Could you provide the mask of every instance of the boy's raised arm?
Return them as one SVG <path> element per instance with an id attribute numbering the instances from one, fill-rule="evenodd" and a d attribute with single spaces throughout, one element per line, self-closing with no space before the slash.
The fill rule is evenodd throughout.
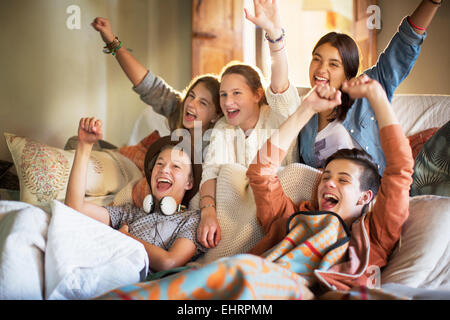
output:
<path id="1" fill-rule="evenodd" d="M 412 181 L 412 177 L 414 161 L 409 143 L 393 111 L 384 91 L 379 83 L 364 75 L 358 78 L 353 79 L 343 84 L 342 90 L 348 93 L 353 98 L 365 97 L 369 100 L 377 118 L 380 134 L 380 140 L 386 159 L 386 168 L 381 181 L 373 211 L 368 214 L 367 220 L 370 226 L 370 240 L 373 245 L 371 252 L 370 263 L 381 267 L 385 265 L 390 254 L 401 235 L 402 227 L 409 214 L 409 192 Z"/>

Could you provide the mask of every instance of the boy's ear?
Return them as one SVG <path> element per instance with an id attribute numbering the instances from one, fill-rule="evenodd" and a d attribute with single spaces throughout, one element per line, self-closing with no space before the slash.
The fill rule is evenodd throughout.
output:
<path id="1" fill-rule="evenodd" d="M 373 192 L 370 190 L 369 190 L 362 192 L 362 193 L 359 199 L 358 200 L 357 205 L 364 205 L 370 203 L 370 202 L 373 198 Z"/>

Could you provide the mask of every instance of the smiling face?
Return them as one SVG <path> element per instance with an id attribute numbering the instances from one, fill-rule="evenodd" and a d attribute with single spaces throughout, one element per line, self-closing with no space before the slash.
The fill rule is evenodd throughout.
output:
<path id="1" fill-rule="evenodd" d="M 159 201 L 166 196 L 172 196 L 179 205 L 182 202 L 185 192 L 193 187 L 192 176 L 191 172 L 192 168 L 189 156 L 184 152 L 178 149 L 171 148 L 167 148 L 160 152 L 156 159 L 156 161 L 151 174 L 151 188 L 154 198 Z"/>
<path id="2" fill-rule="evenodd" d="M 218 113 L 211 93 L 203 82 L 198 82 L 193 88 L 189 90 L 184 102 L 184 107 L 183 126 L 187 129 L 194 129 L 194 121 L 201 121 L 202 129 L 203 131 L 207 129 L 213 123 L 218 119 L 220 115 Z"/>
<path id="3" fill-rule="evenodd" d="M 235 126 L 239 126 L 242 130 L 246 131 L 255 127 L 259 117 L 260 108 L 259 104 L 263 94 L 260 91 L 254 92 L 247 83 L 245 77 L 239 74 L 230 73 L 223 76 L 220 88 L 220 105 L 228 123 Z"/>
<path id="4" fill-rule="evenodd" d="M 310 82 L 312 87 L 318 84 L 328 84 L 334 88 L 339 89 L 344 81 L 347 80 L 342 59 L 337 48 L 333 47 L 330 43 L 324 43 L 314 50 L 309 70 Z"/>
<path id="5" fill-rule="evenodd" d="M 330 161 L 322 174 L 317 193 L 319 210 L 324 211 L 330 211 L 337 214 L 349 225 L 358 217 L 361 215 L 361 211 L 364 205 L 370 202 L 373 196 L 372 191 L 361 191 L 360 186 L 360 178 L 364 168 L 350 160 L 344 159 L 337 159 Z"/>

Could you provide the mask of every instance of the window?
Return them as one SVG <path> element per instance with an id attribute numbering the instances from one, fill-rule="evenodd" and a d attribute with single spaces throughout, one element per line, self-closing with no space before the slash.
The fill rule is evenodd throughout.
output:
<path id="1" fill-rule="evenodd" d="M 353 12 L 353 0 L 281 0 L 279 4 L 283 26 L 286 32 L 286 47 L 288 51 L 289 76 L 294 85 L 300 87 L 310 87 L 309 78 L 309 66 L 313 47 L 320 38 L 327 33 L 333 31 L 352 34 Z M 270 55 L 267 42 L 265 40 L 262 30 L 256 28 L 255 35 L 255 63 L 260 68 L 267 79 L 270 79 Z"/>

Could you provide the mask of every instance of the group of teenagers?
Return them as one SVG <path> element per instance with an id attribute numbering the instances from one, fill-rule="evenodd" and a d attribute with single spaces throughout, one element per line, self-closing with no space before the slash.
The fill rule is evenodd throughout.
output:
<path id="1" fill-rule="evenodd" d="M 300 211 L 329 212 L 338 216 L 350 231 L 352 240 L 346 260 L 369 248 L 357 240 L 367 236 L 370 243 L 369 265 L 384 266 L 400 236 L 402 227 L 409 214 L 409 196 L 414 164 L 410 147 L 390 103 L 396 89 L 409 73 L 418 57 L 429 26 L 440 4 L 438 0 L 423 0 L 411 15 L 403 19 L 397 31 L 375 65 L 361 73 L 358 46 L 349 35 L 331 32 L 322 37 L 314 47 L 309 69 L 311 90 L 301 98 L 296 87 L 289 81 L 285 32 L 282 27 L 277 0 L 254 0 L 255 11 L 253 15 L 245 10 L 246 18 L 264 31 L 271 54 L 271 84 L 264 89 L 263 79 L 255 66 L 237 62 L 229 63 L 218 76 L 208 74 L 193 79 L 182 95 L 138 62 L 116 37 L 108 19 L 97 17 L 91 25 L 99 32 L 107 47 L 116 42 L 114 56 L 133 85 L 133 90 L 158 113 L 167 118 L 171 133 L 181 128 L 189 131 L 190 135 L 182 146 L 170 136 L 162 137 L 149 146 L 145 157 L 143 182 L 151 195 L 153 206 L 145 208 L 144 198 L 124 206 L 98 206 L 85 201 L 85 190 L 88 161 L 93 144 L 103 138 L 101 119 L 83 118 L 79 122 L 77 147 L 67 189 L 65 203 L 76 210 L 112 227 L 142 243 L 148 253 L 150 272 L 174 269 L 194 260 L 207 250 L 216 247 L 221 240 L 221 230 L 216 211 L 216 185 L 222 164 L 236 163 L 248 168 L 246 174 L 255 199 L 258 220 L 265 236 L 247 253 L 262 256 L 286 236 L 286 226 L 291 216 Z M 311 200 L 294 203 L 285 193 L 277 174 L 281 166 L 297 162 L 323 170 Z M 189 201 L 200 192 L 200 210 L 189 209 Z M 176 207 L 166 212 L 162 201 L 167 198 L 175 199 Z M 199 164 L 198 153 L 203 161 Z"/>

